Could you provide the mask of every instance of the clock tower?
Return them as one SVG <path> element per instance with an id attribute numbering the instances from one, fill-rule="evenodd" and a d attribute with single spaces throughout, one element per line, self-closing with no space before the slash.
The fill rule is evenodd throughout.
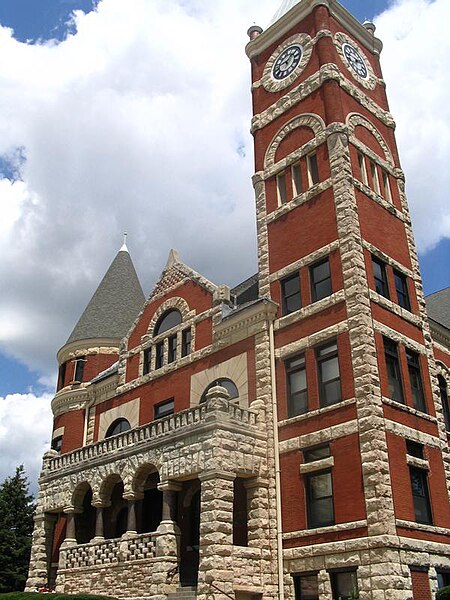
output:
<path id="1" fill-rule="evenodd" d="M 267 30 L 252 26 L 246 51 L 251 63 L 255 160 L 255 186 L 259 259 L 260 293 L 279 305 L 273 329 L 278 433 L 276 461 L 281 499 L 281 522 L 285 595 L 300 598 L 393 598 L 430 598 L 441 568 L 450 566 L 449 452 L 436 368 L 402 173 L 380 63 L 381 45 L 372 23 L 359 24 L 336 0 L 286 0 Z"/>

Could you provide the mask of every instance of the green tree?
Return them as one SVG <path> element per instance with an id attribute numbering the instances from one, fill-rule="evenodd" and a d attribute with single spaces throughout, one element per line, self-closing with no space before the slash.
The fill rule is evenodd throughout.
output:
<path id="1" fill-rule="evenodd" d="M 33 516 L 35 508 L 32 496 L 29 492 L 29 483 L 25 473 L 23 465 L 17 467 L 15 475 L 7 478 L 0 486 L 0 592 L 23 591 L 26 582 L 31 545 L 31 538 L 33 530 Z"/>

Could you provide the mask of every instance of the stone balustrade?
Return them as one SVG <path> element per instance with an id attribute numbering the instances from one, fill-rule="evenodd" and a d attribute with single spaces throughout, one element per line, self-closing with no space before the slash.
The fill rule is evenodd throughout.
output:
<path id="1" fill-rule="evenodd" d="M 43 471 L 44 476 L 56 471 L 113 453 L 121 449 L 134 447 L 152 440 L 161 440 L 165 437 L 203 423 L 207 421 L 213 414 L 219 414 L 224 421 L 236 423 L 245 426 L 256 426 L 256 412 L 228 401 L 218 406 L 210 402 L 208 402 L 152 422 L 143 426 L 135 428 L 118 435 L 111 437 L 62 455 L 56 455 L 51 451 L 44 456 Z"/>
<path id="2" fill-rule="evenodd" d="M 155 558 L 156 554 L 156 534 L 146 533 L 124 539 L 123 538 L 95 541 L 81 545 L 69 546 L 62 550 L 62 568 L 70 570 L 89 567 L 98 567 L 104 565 L 115 565 L 122 563 Z"/>

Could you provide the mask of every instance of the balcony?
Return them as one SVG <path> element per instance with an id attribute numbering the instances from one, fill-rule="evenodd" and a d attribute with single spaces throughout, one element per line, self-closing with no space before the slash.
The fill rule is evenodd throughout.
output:
<path id="1" fill-rule="evenodd" d="M 120 452 L 121 457 L 142 452 L 156 446 L 161 447 L 172 444 L 181 437 L 188 443 L 187 438 L 197 434 L 206 433 L 212 429 L 230 430 L 249 438 L 264 437 L 256 428 L 256 412 L 220 398 L 214 398 L 205 403 L 111 437 L 62 455 L 55 455 L 53 451 L 48 452 L 44 457 L 42 479 L 52 479 L 54 475 L 63 472 L 82 470 L 87 465 L 92 466 L 108 462 Z"/>

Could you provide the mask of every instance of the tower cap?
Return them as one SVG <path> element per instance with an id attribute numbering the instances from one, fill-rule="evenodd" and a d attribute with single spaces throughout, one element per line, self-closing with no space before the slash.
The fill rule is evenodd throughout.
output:
<path id="1" fill-rule="evenodd" d="M 248 29 L 247 34 L 251 41 L 257 38 L 263 31 L 262 27 L 255 25 L 253 25 Z"/>

